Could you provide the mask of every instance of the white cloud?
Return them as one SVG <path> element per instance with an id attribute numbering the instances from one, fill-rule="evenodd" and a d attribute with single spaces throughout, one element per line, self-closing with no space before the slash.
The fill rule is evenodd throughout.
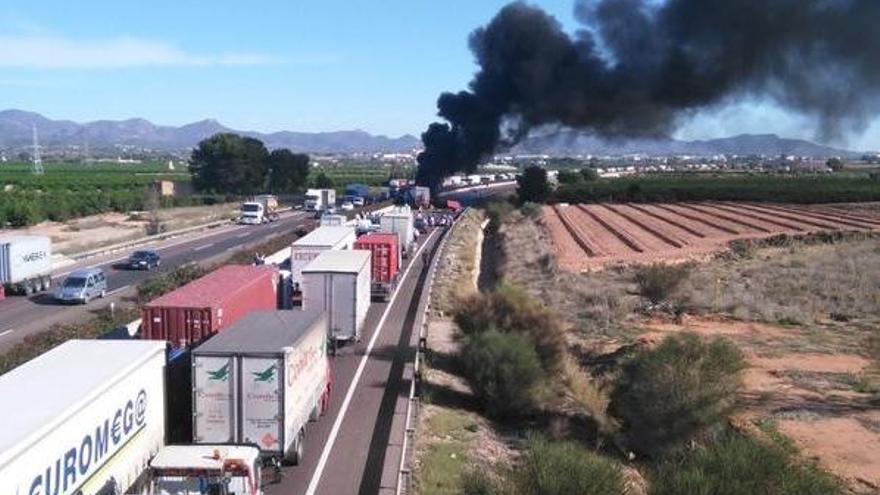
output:
<path id="1" fill-rule="evenodd" d="M 44 35 L 6 36 L 0 35 L 0 68 L 67 69 L 111 69 L 141 67 L 232 66 L 275 64 L 281 62 L 278 58 L 264 54 L 248 53 L 195 54 L 164 42 L 128 37 L 87 40 L 76 40 Z"/>

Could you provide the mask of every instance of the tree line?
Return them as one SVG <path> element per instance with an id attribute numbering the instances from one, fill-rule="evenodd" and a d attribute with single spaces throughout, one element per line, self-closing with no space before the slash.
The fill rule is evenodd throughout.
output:
<path id="1" fill-rule="evenodd" d="M 198 191 L 207 193 L 222 194 L 226 193 L 247 195 L 265 192 L 278 193 L 294 193 L 300 191 L 305 187 L 310 168 L 310 158 L 308 154 L 295 153 L 287 149 L 275 149 L 270 152 L 261 140 L 232 133 L 219 133 L 201 141 L 192 152 L 189 162 L 189 168 L 194 188 Z"/>

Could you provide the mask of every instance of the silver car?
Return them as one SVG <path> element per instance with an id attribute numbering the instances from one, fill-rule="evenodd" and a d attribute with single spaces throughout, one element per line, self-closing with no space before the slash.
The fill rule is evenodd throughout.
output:
<path id="1" fill-rule="evenodd" d="M 55 299 L 61 302 L 74 302 L 86 304 L 96 297 L 105 297 L 107 292 L 107 283 L 106 278 L 102 270 L 98 269 L 87 269 L 85 270 L 78 270 L 70 273 L 60 285 L 56 286 L 55 295 Z"/>

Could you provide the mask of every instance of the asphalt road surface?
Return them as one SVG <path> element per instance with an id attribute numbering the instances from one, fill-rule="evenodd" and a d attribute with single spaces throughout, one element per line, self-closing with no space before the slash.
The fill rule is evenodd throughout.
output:
<path id="1" fill-rule="evenodd" d="M 104 269 L 108 280 L 108 296 L 105 300 L 98 299 L 84 306 L 61 305 L 56 303 L 50 293 L 38 294 L 30 297 L 10 296 L 0 302 L 0 354 L 28 335 L 45 330 L 55 323 L 70 322 L 85 318 L 93 311 L 102 308 L 122 296 L 133 291 L 136 285 L 158 272 L 170 271 L 181 265 L 192 262 L 203 262 L 226 255 L 248 246 L 261 243 L 269 238 L 290 232 L 310 221 L 311 216 L 301 212 L 286 213 L 278 222 L 258 226 L 232 225 L 204 231 L 182 237 L 138 246 L 106 256 L 87 260 L 58 270 L 53 276 L 55 283 L 60 283 L 66 274 L 76 269 L 96 267 Z M 140 249 L 154 249 L 161 254 L 161 267 L 151 272 L 125 270 L 119 264 L 133 251 Z"/>
<path id="2" fill-rule="evenodd" d="M 420 238 L 419 251 L 409 260 L 394 299 L 389 303 L 373 303 L 368 313 L 361 342 L 339 350 L 331 363 L 334 379 L 330 408 L 322 418 L 306 427 L 306 451 L 302 465 L 283 468 L 282 482 L 266 486 L 266 495 L 296 495 L 375 494 L 379 492 L 388 441 L 390 437 L 394 410 L 398 397 L 407 395 L 410 383 L 403 379 L 403 366 L 414 357 L 415 347 L 412 333 L 422 294 L 426 287 L 427 268 L 422 253 L 432 256 L 442 231 L 436 230 Z"/>

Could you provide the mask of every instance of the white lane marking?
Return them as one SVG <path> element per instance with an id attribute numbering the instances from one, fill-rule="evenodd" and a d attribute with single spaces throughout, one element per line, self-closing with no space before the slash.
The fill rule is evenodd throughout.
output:
<path id="1" fill-rule="evenodd" d="M 2 337 L 9 334 L 14 332 L 15 330 L 10 328 L 3 331 L 0 331 L 0 337 Z"/>
<path id="2" fill-rule="evenodd" d="M 111 291 L 106 294 L 106 296 L 110 296 L 123 291 L 131 287 L 131 285 L 125 285 L 123 286 L 118 288 Z"/>
<path id="3" fill-rule="evenodd" d="M 235 237 L 240 239 L 245 238 L 251 236 L 251 234 L 250 232 L 246 232 L 235 236 Z"/>
<path id="4" fill-rule="evenodd" d="M 213 243 L 210 243 L 195 247 L 191 250 L 195 251 L 200 251 L 211 247 L 215 245 L 215 243 L 211 242 Z"/>
<path id="5" fill-rule="evenodd" d="M 337 417 L 334 423 L 315 470 L 309 484 L 305 495 L 314 495 L 316 491 L 329 456 L 352 398 L 375 343 L 383 328 L 386 319 L 406 278 L 423 248 L 429 244 L 428 242 L 439 230 L 435 229 L 413 256 L 410 263 L 401 278 L 401 282 L 396 288 L 371 338 L 350 384 Z"/>

